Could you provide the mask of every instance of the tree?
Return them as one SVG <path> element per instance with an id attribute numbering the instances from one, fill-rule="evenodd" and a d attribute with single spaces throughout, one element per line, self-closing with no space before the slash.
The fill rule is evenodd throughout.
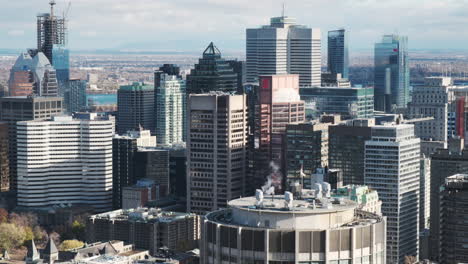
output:
<path id="1" fill-rule="evenodd" d="M 84 243 L 81 241 L 75 239 L 73 240 L 67 240 L 63 241 L 61 245 L 60 246 L 60 250 L 65 251 L 72 250 L 70 249 L 80 248 L 84 246 Z"/>
<path id="2" fill-rule="evenodd" d="M 12 223 L 1 223 L 0 226 L 0 248 L 6 250 L 11 250 L 12 248 L 16 248 L 23 244 L 25 240 L 26 235 L 24 229 Z"/>
<path id="3" fill-rule="evenodd" d="M 36 215 L 32 213 L 11 213 L 9 217 L 10 221 L 10 223 L 13 223 L 17 225 L 18 226 L 27 227 L 25 226 L 33 227 L 38 225 L 38 220 L 37 215 Z"/>
<path id="4" fill-rule="evenodd" d="M 405 256 L 404 259 L 404 264 L 413 264 L 417 262 L 416 257 L 412 256 Z"/>
<path id="5" fill-rule="evenodd" d="M 3 223 L 7 222 L 8 218 L 8 214 L 7 210 L 3 209 L 5 208 L 0 208 L 0 223 Z"/>
<path id="6" fill-rule="evenodd" d="M 76 239 L 80 240 L 84 240 L 86 235 L 85 230 L 86 227 L 84 223 L 82 223 L 77 220 L 75 220 L 72 224 L 71 229 L 73 234 Z"/>

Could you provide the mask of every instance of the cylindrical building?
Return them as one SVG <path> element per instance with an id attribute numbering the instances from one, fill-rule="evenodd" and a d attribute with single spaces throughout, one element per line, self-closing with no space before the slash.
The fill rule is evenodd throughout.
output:
<path id="1" fill-rule="evenodd" d="M 374 214 L 358 210 L 355 202 L 343 199 L 327 198 L 316 198 L 312 195 L 303 195 L 301 199 L 290 201 L 286 201 L 283 196 L 268 196 L 262 199 L 262 195 L 237 199 L 230 201 L 228 209 L 213 212 L 206 215 L 202 224 L 201 263 L 259 263 L 278 264 L 301 263 L 314 264 L 386 263 L 386 219 Z"/>

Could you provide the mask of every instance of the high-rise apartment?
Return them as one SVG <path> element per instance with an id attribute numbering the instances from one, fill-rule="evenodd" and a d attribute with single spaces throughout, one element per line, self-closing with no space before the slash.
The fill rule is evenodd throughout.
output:
<path id="1" fill-rule="evenodd" d="M 69 116 L 56 116 L 49 120 L 27 121 L 18 122 L 17 128 L 18 162 L 18 206 L 31 209 L 45 207 L 57 206 L 86 205 L 91 206 L 97 211 L 103 211 L 111 209 L 112 201 L 112 142 L 114 122 L 108 118 L 98 116 L 94 113 L 77 115 L 73 118 Z"/>
<path id="2" fill-rule="evenodd" d="M 408 102 L 410 101 L 410 81 L 409 68 L 408 45 L 408 39 L 406 36 L 392 35 L 385 35 L 380 43 L 375 43 L 374 58 L 375 63 L 374 76 L 375 102 L 375 110 L 379 111 L 390 112 L 397 107 L 406 107 Z"/>
<path id="3" fill-rule="evenodd" d="M 18 121 L 39 120 L 46 119 L 62 113 L 62 98 L 58 97 L 47 97 L 19 96 L 17 97 L 6 97 L 0 98 L 0 121 L 8 122 L 9 144 L 10 183 L 10 189 L 16 190 L 17 174 L 17 136 L 16 134 Z"/>
<path id="4" fill-rule="evenodd" d="M 131 85 L 121 86 L 118 91 L 118 95 L 117 130 L 118 134 L 124 134 L 128 131 L 137 130 L 141 127 L 146 130 L 150 130 L 153 135 L 155 131 L 154 104 L 155 90 L 153 85 L 149 85 L 136 82 Z"/>
<path id="5" fill-rule="evenodd" d="M 440 263 L 466 263 L 468 260 L 468 251 L 466 248 L 466 240 L 468 236 L 468 228 L 466 221 L 468 218 L 468 174 L 457 174 L 446 178 L 445 184 L 441 188 L 440 214 L 441 216 L 439 220 L 440 226 L 440 233 L 441 237 L 440 242 L 440 248 L 439 255 Z"/>
<path id="6" fill-rule="evenodd" d="M 217 91 L 235 93 L 238 88 L 238 77 L 228 62 L 222 58 L 222 55 L 218 48 L 211 42 L 203 53 L 202 57 L 187 76 L 187 94 L 197 94 L 208 93 L 213 91 Z"/>
<path id="7" fill-rule="evenodd" d="M 335 169 L 340 169 L 343 173 L 343 183 L 346 185 L 354 184 L 355 185 L 364 185 L 365 151 L 365 142 L 371 139 L 371 127 L 376 124 L 374 119 L 354 119 L 336 126 L 330 126 L 328 136 L 329 140 L 328 147 L 328 163 L 330 168 Z"/>
<path id="8" fill-rule="evenodd" d="M 122 206 L 122 188 L 125 187 L 130 186 L 136 183 L 138 178 L 140 178 L 144 175 L 138 175 L 136 171 L 136 153 L 139 147 L 156 147 L 156 138 L 150 134 L 150 130 L 140 130 L 138 131 L 129 131 L 122 135 L 115 135 L 112 141 L 112 145 L 113 153 L 112 151 L 113 167 L 112 174 L 113 182 L 112 180 L 113 192 L 113 209 L 120 209 Z"/>
<path id="9" fill-rule="evenodd" d="M 246 184 L 247 144 L 248 129 L 247 124 L 248 113 L 247 106 L 247 99 L 245 95 L 233 95 L 217 93 L 210 94 L 190 95 L 187 112 L 188 116 L 187 167 L 187 211 L 201 214 L 227 207 L 227 201 L 245 195 Z"/>
<path id="10" fill-rule="evenodd" d="M 186 85 L 185 81 L 175 75 L 170 75 L 163 73 L 162 74 L 158 74 L 159 84 L 155 89 L 155 108 L 156 126 L 155 130 L 158 144 L 163 145 L 169 145 L 175 143 L 182 142 L 184 133 L 184 119 L 186 107 Z"/>
<path id="11" fill-rule="evenodd" d="M 284 171 L 285 166 L 284 153 L 286 142 L 285 136 L 286 130 L 288 124 L 297 124 L 305 121 L 304 110 L 304 101 L 300 101 L 299 90 L 299 75 L 273 75 L 271 76 L 260 76 L 260 83 L 258 101 L 256 105 L 255 124 L 255 140 L 254 153 L 255 171 L 253 177 L 251 187 L 254 188 L 259 187 L 264 184 L 266 176 L 270 174 L 273 170 L 279 172 Z M 283 176 L 279 175 L 279 182 Z"/>
<path id="12" fill-rule="evenodd" d="M 382 202 L 382 214 L 387 217 L 387 263 L 403 263 L 405 256 L 414 256 L 418 260 L 419 248 L 419 225 L 420 157 L 420 139 L 414 136 L 414 125 L 404 124 L 396 125 L 392 124 L 372 126 L 371 139 L 365 142 L 365 185 L 377 191 Z"/>
<path id="13" fill-rule="evenodd" d="M 328 31 L 328 72 L 334 75 L 341 74 L 341 77 L 348 80 L 349 68 L 348 39 L 348 34 L 345 29 L 339 29 L 339 30 Z"/>
<path id="14" fill-rule="evenodd" d="M 320 29 L 313 29 L 297 24 L 295 19 L 287 16 L 275 17 L 270 19 L 270 25 L 266 25 L 259 28 L 246 30 L 246 81 L 251 83 L 260 81 L 260 76 L 264 75 L 299 74 L 301 87 L 320 86 L 321 82 L 321 34 Z"/>

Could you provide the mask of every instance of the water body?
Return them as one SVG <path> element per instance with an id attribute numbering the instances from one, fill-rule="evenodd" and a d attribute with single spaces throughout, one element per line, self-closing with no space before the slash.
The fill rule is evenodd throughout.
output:
<path id="1" fill-rule="evenodd" d="M 90 100 L 94 102 L 94 104 L 98 105 L 102 105 L 117 104 L 117 94 L 88 94 L 87 97 L 87 101 L 90 102 Z"/>

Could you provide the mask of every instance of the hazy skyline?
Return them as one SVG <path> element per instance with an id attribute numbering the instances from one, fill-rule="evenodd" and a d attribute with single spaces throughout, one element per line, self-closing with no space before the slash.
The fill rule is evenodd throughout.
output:
<path id="1" fill-rule="evenodd" d="M 285 15 L 297 18 L 297 23 L 322 29 L 322 44 L 326 45 L 326 31 L 344 27 L 350 34 L 350 49 L 372 49 L 375 42 L 379 41 L 383 34 L 397 33 L 409 36 L 409 49 L 466 49 L 465 42 L 468 42 L 468 29 L 465 25 L 468 21 L 468 0 L 391 0 L 292 0 L 288 1 L 274 0 L 135 0 L 72 0 L 69 15 L 69 45 L 72 50 L 95 49 L 124 49 L 170 51 L 194 51 L 203 49 L 211 40 L 222 50 L 231 51 L 243 51 L 245 47 L 245 29 L 268 24 L 270 17 L 280 16 L 283 2 L 286 6 Z M 48 0 L 29 0 L 11 1 L 1 0 L 0 19 L 0 48 L 18 48 L 22 49 L 36 47 L 36 17 L 38 13 L 49 12 Z M 69 1 L 57 0 L 56 9 L 60 15 L 66 8 Z"/>

